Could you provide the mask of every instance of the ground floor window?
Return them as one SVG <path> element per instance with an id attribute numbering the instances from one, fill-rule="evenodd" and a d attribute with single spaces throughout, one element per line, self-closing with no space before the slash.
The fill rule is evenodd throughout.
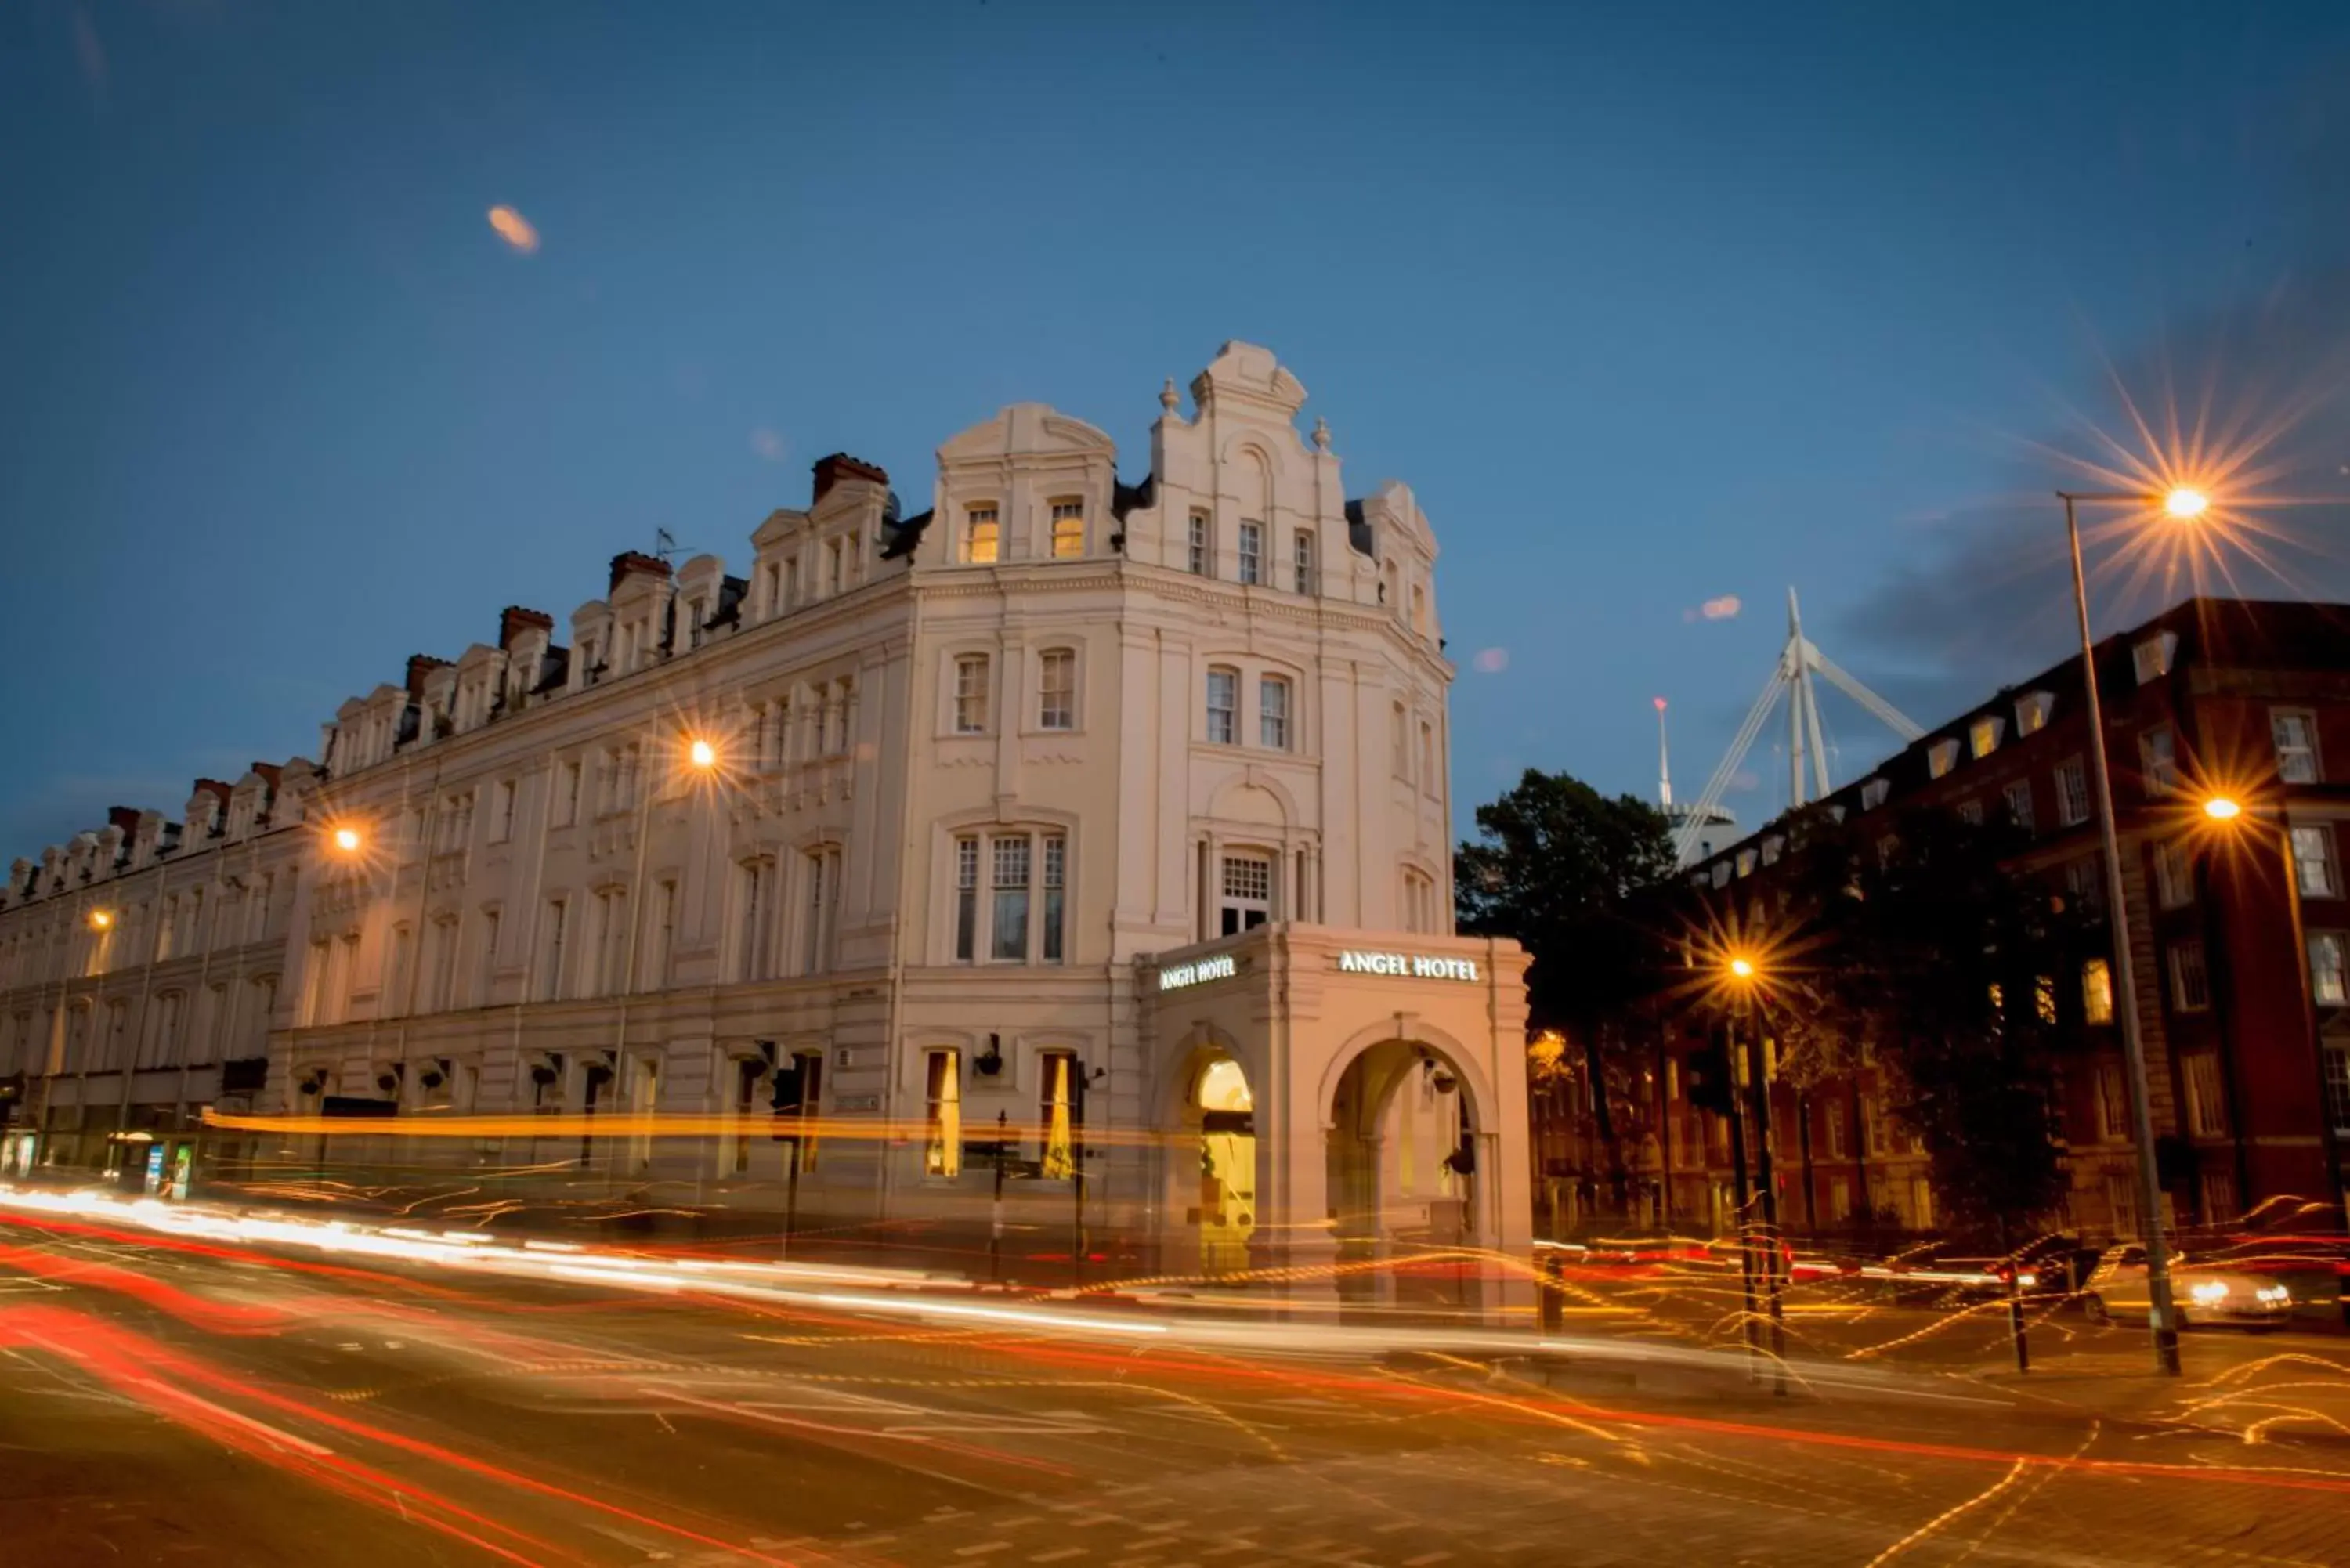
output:
<path id="1" fill-rule="evenodd" d="M 1072 1176 L 1076 1168 L 1074 1106 L 1076 1058 L 1070 1054 L 1056 1052 L 1041 1056 L 1040 1125 L 1042 1131 L 1041 1177 L 1049 1179 L 1064 1179 Z"/>

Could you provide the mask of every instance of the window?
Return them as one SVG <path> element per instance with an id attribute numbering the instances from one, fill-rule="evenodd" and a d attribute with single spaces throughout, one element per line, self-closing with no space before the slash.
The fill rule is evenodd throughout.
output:
<path id="1" fill-rule="evenodd" d="M 993 841 L 993 888 L 991 958 L 998 961 L 1024 961 L 1027 959 L 1031 864 L 1031 842 L 1025 836 L 1000 837 Z"/>
<path id="2" fill-rule="evenodd" d="M 974 835 L 955 839 L 955 935 L 954 956 L 958 961 L 972 961 L 975 950 L 978 874 L 980 841 Z"/>
<path id="3" fill-rule="evenodd" d="M 1215 668 L 1209 670 L 1207 679 L 1206 719 L 1207 739 L 1211 743 L 1236 744 L 1236 703 L 1237 672 L 1230 669 Z"/>
<path id="4" fill-rule="evenodd" d="M 2314 1002 L 2320 1006 L 2341 1006 L 2350 1002 L 2350 957 L 2345 954 L 2345 940 L 2341 933 L 2326 932 L 2309 935 L 2307 944 Z"/>
<path id="5" fill-rule="evenodd" d="M 734 978 L 743 981 L 768 979 L 775 949 L 775 867 L 774 861 L 759 857 L 741 864 L 738 873 L 740 915 Z"/>
<path id="6" fill-rule="evenodd" d="M 1889 794 L 1889 782 L 1880 777 L 1865 781 L 1861 793 L 1861 809 L 1865 811 L 1877 809 L 1884 804 Z"/>
<path id="7" fill-rule="evenodd" d="M 779 613 L 797 603 L 801 597 L 799 557 L 795 554 L 786 557 L 783 565 L 780 594 L 772 607 L 774 612 Z M 771 566 L 769 569 L 770 587 L 773 592 L 775 568 Z"/>
<path id="8" fill-rule="evenodd" d="M 1961 821 L 1971 826 L 1981 826 L 1984 821 L 1984 808 L 1980 799 L 1970 798 L 1959 804 L 1956 809 L 1956 815 Z"/>
<path id="9" fill-rule="evenodd" d="M 1256 855 L 1226 854 L 1222 862 L 1221 935 L 1231 936 L 1263 924 L 1269 919 L 1272 869 L 1270 857 Z"/>
<path id="10" fill-rule="evenodd" d="M 964 655 L 957 659 L 955 665 L 954 727 L 957 733 L 972 734 L 984 732 L 987 727 L 989 659 L 984 655 Z"/>
<path id="11" fill-rule="evenodd" d="M 1075 1173 L 1076 1152 L 1074 1122 L 1074 1081 L 1077 1064 L 1073 1054 L 1063 1051 L 1041 1054 L 1039 1123 L 1042 1132 L 1040 1177 L 1048 1179 L 1066 1179 Z"/>
<path id="12" fill-rule="evenodd" d="M 998 513 L 993 505 L 970 507 L 966 514 L 962 543 L 962 560 L 969 564 L 990 564 L 998 559 Z"/>
<path id="13" fill-rule="evenodd" d="M 2067 898 L 2073 906 L 2084 911 L 2095 912 L 2102 909 L 2105 896 L 2103 856 L 2101 852 L 2065 862 L 2063 876 Z"/>
<path id="14" fill-rule="evenodd" d="M 2317 751 L 2314 714 L 2305 711 L 2272 710 L 2271 719 L 2278 779 L 2286 784 L 2314 784 L 2320 782 L 2321 774 Z"/>
<path id="15" fill-rule="evenodd" d="M 1041 935 L 1041 961 L 1057 964 L 1065 960 L 1066 879 L 1066 836 L 1053 834 L 1043 838 L 1043 928 Z"/>
<path id="16" fill-rule="evenodd" d="M 2304 898 L 2338 898 L 2340 886 L 2335 867 L 2331 827 L 2324 826 L 2292 826 L 2290 836 L 2300 891 Z"/>
<path id="17" fill-rule="evenodd" d="M 2172 944 L 2168 950 L 2172 1001 L 2176 1010 L 2184 1012 L 2204 1011 L 2210 1004 L 2209 981 L 2202 943 L 2198 940 Z"/>
<path id="18" fill-rule="evenodd" d="M 1039 729 L 1066 732 L 1074 728 L 1075 651 L 1058 648 L 1042 652 L 1039 662 Z"/>
<path id="19" fill-rule="evenodd" d="M 1979 760 L 1991 754 L 2000 744 L 2004 728 L 2003 721 L 1994 716 L 1986 716 L 1976 719 L 1970 726 L 1968 732 L 1969 747 L 1971 756 Z"/>
<path id="20" fill-rule="evenodd" d="M 933 1177 L 952 1178 L 960 1175 L 962 1154 L 959 1051 L 945 1049 L 928 1052 L 927 1070 L 924 1174 Z"/>
<path id="21" fill-rule="evenodd" d="M 493 1002 L 498 944 L 502 923 L 501 910 L 491 909 L 484 911 L 479 926 L 479 954 L 475 973 L 473 1005 L 486 1006 Z"/>
<path id="22" fill-rule="evenodd" d="M 2055 979 L 2052 976 L 2036 976 L 2033 984 L 2034 1014 L 2039 1023 L 2052 1027 L 2058 1023 L 2058 1012 Z"/>
<path id="23" fill-rule="evenodd" d="M 1262 583 L 1263 524 L 1256 522 L 1243 521 L 1239 524 L 1238 545 L 1239 579 L 1243 584 L 1256 585 Z"/>
<path id="24" fill-rule="evenodd" d="M 2179 840 L 2158 840 L 2152 846 L 2152 860 L 2158 907 L 2165 909 L 2178 909 L 2191 903 L 2194 898 L 2194 885 L 2191 867 L 2185 847 Z"/>
<path id="25" fill-rule="evenodd" d="M 593 978 L 585 993 L 591 995 L 608 995 L 624 989 L 628 936 L 628 896 L 624 888 L 607 888 L 597 894 L 593 950 L 590 958 Z"/>
<path id="26" fill-rule="evenodd" d="M 1407 868 L 1402 873 L 1404 929 L 1418 934 L 1434 934 L 1434 886 L 1430 877 L 1418 869 Z"/>
<path id="27" fill-rule="evenodd" d="M 512 836 L 516 790 L 516 783 L 512 780 L 502 780 L 494 786 L 494 809 L 491 837 L 491 843 L 504 843 L 509 841 Z"/>
<path id="28" fill-rule="evenodd" d="M 1188 570 L 1193 575 L 1210 575 L 1210 521 L 1207 513 L 1195 511 L 1190 515 L 1188 543 Z"/>
<path id="29" fill-rule="evenodd" d="M 558 898 L 550 900 L 547 906 L 536 990 L 540 1000 L 557 1000 L 561 999 L 567 912 L 567 900 Z"/>
<path id="30" fill-rule="evenodd" d="M 1293 543 L 1293 556 L 1296 592 L 1309 595 L 1317 592 L 1317 566 L 1315 535 L 1311 530 L 1300 529 L 1295 533 Z"/>
<path id="31" fill-rule="evenodd" d="M 1929 776 L 1937 780 L 1947 775 L 1954 770 L 1959 750 L 1959 742 L 1954 739 L 1946 738 L 1936 742 L 1928 749 Z"/>
<path id="32" fill-rule="evenodd" d="M 2142 686 L 2170 672 L 2177 642 L 2177 634 L 2167 631 L 2137 644 L 2133 650 L 2134 669 L 2137 683 Z"/>
<path id="33" fill-rule="evenodd" d="M 453 989 L 460 933 L 459 917 L 452 914 L 435 920 L 429 935 L 432 966 L 427 975 L 428 993 L 424 1011 L 433 1012 L 445 1012 L 454 1005 Z"/>
<path id="34" fill-rule="evenodd" d="M 2140 754 L 2144 787 L 2148 795 L 2166 794 L 2176 789 L 2179 784 L 2174 733 L 2168 726 L 2145 732 L 2140 738 Z"/>
<path id="35" fill-rule="evenodd" d="M 2127 1137 L 2130 1116 L 2122 1065 L 2113 1063 L 2103 1063 L 2096 1068 L 2095 1093 L 2100 1138 L 2106 1142 L 2122 1141 Z"/>
<path id="36" fill-rule="evenodd" d="M 832 684 L 830 700 L 823 714 L 825 755 L 844 754 L 847 750 L 852 708 L 855 696 L 855 685 L 852 678 L 844 677 Z"/>
<path id="37" fill-rule="evenodd" d="M 1420 759 L 1420 783 L 1423 790 L 1431 794 L 1438 793 L 1441 781 L 1441 772 L 1439 763 L 1434 728 L 1431 722 L 1423 720 L 1419 724 Z"/>
<path id="38" fill-rule="evenodd" d="M 577 820 L 582 780 L 582 764 L 578 760 L 573 760 L 563 764 L 557 787 L 555 820 L 555 826 L 570 826 Z"/>
<path id="39" fill-rule="evenodd" d="M 1055 559 L 1067 559 L 1082 556 L 1085 551 L 1085 522 L 1082 504 L 1075 501 L 1055 501 L 1051 505 L 1051 554 Z"/>
<path id="40" fill-rule="evenodd" d="M 404 922 L 393 929 L 383 991 L 377 1008 L 378 1017 L 394 1017 L 405 1009 L 408 998 L 413 932 Z"/>
<path id="41" fill-rule="evenodd" d="M 842 590 L 843 542 L 837 538 L 827 542 L 826 547 L 826 595 L 836 596 Z"/>
<path id="42" fill-rule="evenodd" d="M 1409 758 L 1407 713 L 1403 703 L 1396 702 L 1391 709 L 1391 766 L 1396 778 L 1408 778 L 1409 774 Z"/>
<path id="43" fill-rule="evenodd" d="M 2072 827 L 2086 821 L 2090 815 L 2090 799 L 2084 762 L 2075 756 L 2060 764 L 2055 773 L 2059 825 Z"/>
<path id="44" fill-rule="evenodd" d="M 2082 969 L 2082 993 L 2085 1023 L 2091 1025 L 2107 1025 L 2113 1022 L 2114 1011 L 2113 976 L 2109 961 L 2102 957 L 2085 961 Z"/>
<path id="45" fill-rule="evenodd" d="M 802 974 L 822 973 L 829 968 L 832 932 L 831 898 L 837 895 L 838 850 L 827 847 L 810 851 L 806 857 L 808 895 L 804 934 Z"/>
<path id="46" fill-rule="evenodd" d="M 2225 1106 L 2219 1057 L 2215 1052 L 2196 1052 L 2184 1054 L 2183 1061 L 2189 1126 L 2192 1135 L 2199 1137 L 2221 1137 L 2226 1131 Z"/>
<path id="47" fill-rule="evenodd" d="M 2350 1135 L 2350 1047 L 2330 1045 L 2325 1049 L 2324 1069 L 2326 1100 L 2333 1125 L 2338 1133 Z"/>
<path id="48" fill-rule="evenodd" d="M 2005 787 L 2003 798 L 2010 818 L 2027 833 L 2034 827 L 2033 798 L 2031 782 L 2026 779 L 2015 781 Z"/>
<path id="49" fill-rule="evenodd" d="M 1268 749 L 1285 750 L 1289 747 L 1291 696 L 1291 685 L 1284 678 L 1264 677 L 1260 680 L 1260 742 Z"/>
<path id="50" fill-rule="evenodd" d="M 2016 725 L 2019 737 L 2033 734 L 2045 728 L 2053 708 L 2053 695 L 2043 691 L 2035 691 L 2020 696 L 2015 702 Z"/>

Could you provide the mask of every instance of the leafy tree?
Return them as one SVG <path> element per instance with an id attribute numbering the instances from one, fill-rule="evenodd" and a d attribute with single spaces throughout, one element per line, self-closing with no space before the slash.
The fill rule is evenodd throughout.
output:
<path id="1" fill-rule="evenodd" d="M 1653 922 L 1639 917 L 1640 895 L 1670 875 L 1676 861 L 1668 821 L 1660 812 L 1631 795 L 1607 797 L 1573 776 L 1528 769 L 1515 787 L 1474 812 L 1479 838 L 1461 845 L 1455 858 L 1456 920 L 1464 933 L 1514 938 L 1533 955 L 1528 980 L 1531 1019 L 1536 1030 L 1557 1030 L 1580 1045 L 1586 1055 L 1598 1128 L 1608 1151 L 1620 1205 L 1625 1184 L 1622 1154 L 1610 1106 L 1603 1042 L 1652 981 L 1659 948 Z"/>
<path id="2" fill-rule="evenodd" d="M 1869 1042 L 1889 1078 L 1890 1110 L 1925 1141 L 1938 1204 L 1952 1228 L 2002 1240 L 2054 1209 L 2065 1188 L 2053 1128 L 2054 1069 L 2061 1051 L 2078 1038 L 2074 1000 L 2058 978 L 2073 972 L 2082 943 L 2076 918 L 2007 867 L 2021 843 L 2012 826 L 1974 825 L 1938 812 L 1906 816 L 1892 832 L 1814 819 L 1791 858 L 1794 887 L 1789 913 L 1800 931 L 1778 1004 L 1803 1069 L 1847 1070 L 1859 1042 Z"/>

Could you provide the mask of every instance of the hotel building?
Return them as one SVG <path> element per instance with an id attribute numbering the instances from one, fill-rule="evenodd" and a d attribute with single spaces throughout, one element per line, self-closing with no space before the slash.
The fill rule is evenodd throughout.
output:
<path id="1" fill-rule="evenodd" d="M 841 454 L 816 462 L 809 502 L 760 522 L 745 565 L 626 553 L 568 620 L 510 607 L 487 641 L 346 701 L 324 728 L 320 757 L 200 786 L 180 821 L 136 813 L 14 868 L 0 908 L 0 1072 L 15 1074 L 14 1158 L 64 1164 L 119 1161 L 125 1138 L 172 1147 L 204 1109 L 403 1119 L 511 1112 L 719 1116 L 719 1137 L 572 1139 L 415 1140 L 402 1158 L 490 1163 L 562 1158 L 633 1190 L 753 1204 L 797 1171 L 801 1209 L 833 1224 L 984 1221 L 1000 1162 L 1015 1215 L 1068 1215 L 1147 1243 L 1172 1272 L 1313 1262 L 1409 1237 L 1521 1248 L 1529 1228 L 1522 952 L 1452 934 L 1447 695 L 1430 523 L 1403 484 L 1348 500 L 1326 426 L 1298 431 L 1305 389 L 1263 348 L 1228 343 L 1182 398 L 1169 381 L 1140 483 L 1122 483 L 1106 434 L 1042 404 L 1016 404 L 943 443 L 928 507 L 905 515 L 882 469 Z M 821 1138 L 781 1140 L 777 1104 L 816 1117 Z"/>

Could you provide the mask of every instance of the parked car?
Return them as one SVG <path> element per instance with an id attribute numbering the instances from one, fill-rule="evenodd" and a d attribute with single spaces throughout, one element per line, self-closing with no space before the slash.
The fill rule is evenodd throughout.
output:
<path id="1" fill-rule="evenodd" d="M 2175 1252 L 2170 1264 L 2174 1306 L 2179 1326 L 2238 1326 L 2262 1332 L 2284 1325 L 2293 1304 L 2290 1289 L 2273 1276 L 2216 1263 L 2192 1262 Z M 2085 1293 L 2084 1304 L 2093 1320 L 2147 1321 L 2152 1314 L 2147 1253 L 2144 1245 L 2129 1244 L 2109 1249 L 2100 1260 Z"/>

